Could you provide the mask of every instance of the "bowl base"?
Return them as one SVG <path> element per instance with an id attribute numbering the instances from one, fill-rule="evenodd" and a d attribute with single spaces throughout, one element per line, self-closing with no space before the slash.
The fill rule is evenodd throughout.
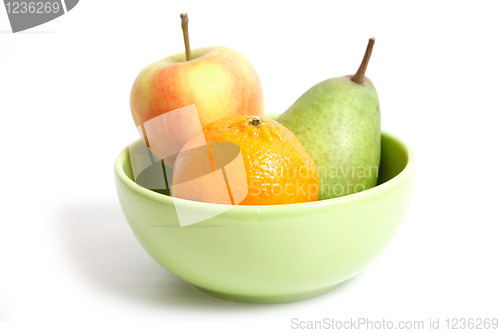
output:
<path id="1" fill-rule="evenodd" d="M 340 283 L 335 285 L 325 288 L 308 292 L 288 295 L 268 296 L 260 296 L 240 295 L 228 294 L 206 289 L 199 287 L 193 285 L 194 288 L 203 293 L 224 300 L 245 303 L 270 304 L 268 303 L 282 303 L 298 301 L 303 300 L 322 295 L 334 289 L 343 283 Z"/>

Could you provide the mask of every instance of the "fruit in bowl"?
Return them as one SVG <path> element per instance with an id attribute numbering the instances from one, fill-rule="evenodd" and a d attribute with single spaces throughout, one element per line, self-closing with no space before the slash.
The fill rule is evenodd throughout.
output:
<path id="1" fill-rule="evenodd" d="M 319 201 L 279 205 L 234 205 L 219 215 L 221 207 L 229 206 L 174 198 L 155 192 L 135 183 L 128 147 L 122 151 L 116 159 L 114 171 L 119 200 L 127 221 L 140 243 L 153 258 L 168 271 L 206 293 L 220 298 L 244 302 L 273 303 L 300 300 L 323 294 L 359 273 L 378 257 L 388 245 L 398 230 L 410 202 L 415 176 L 415 164 L 413 152 L 405 142 L 390 133 L 382 132 L 381 157 L 378 185 L 370 189 L 343 197 Z M 178 212 L 210 217 L 201 222 L 184 227 L 179 226 Z M 130 148 L 141 145 L 142 141 L 135 141 Z M 275 119 L 276 115 L 266 116 Z"/>
<path id="2" fill-rule="evenodd" d="M 268 118 L 253 116 L 230 116 L 218 120 L 206 126 L 189 140 L 182 149 L 176 160 L 173 171 L 172 197 L 210 203 L 250 205 L 290 204 L 317 200 L 319 191 L 317 172 L 313 161 L 295 135 L 282 125 Z M 240 153 L 242 162 L 238 164 L 237 159 Z"/>
<path id="3" fill-rule="evenodd" d="M 163 59 L 149 65 L 140 72 L 134 82 L 130 95 L 130 106 L 135 125 L 157 159 L 172 167 L 175 160 L 175 155 L 189 139 L 204 126 L 220 118 L 231 115 L 249 115 L 262 116 L 264 106 L 262 86 L 255 70 L 247 59 L 237 52 L 227 47 L 208 47 L 190 50 L 187 35 L 187 15 L 183 21 L 183 27 L 186 33 L 185 38 L 186 51 Z M 177 110 L 184 112 L 173 112 Z"/>
<path id="4" fill-rule="evenodd" d="M 329 79 L 315 85 L 302 95 L 278 120 L 295 134 L 312 157 L 316 165 L 320 182 L 320 200 L 339 197 L 358 192 L 376 186 L 380 159 L 381 127 L 379 99 L 373 83 L 365 75 L 375 41 L 372 37 L 369 42 L 362 62 L 356 74 Z"/>

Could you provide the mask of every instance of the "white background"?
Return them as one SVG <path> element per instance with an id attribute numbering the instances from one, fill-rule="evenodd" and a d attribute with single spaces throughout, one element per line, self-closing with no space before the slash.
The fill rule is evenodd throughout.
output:
<path id="1" fill-rule="evenodd" d="M 184 3 L 169 1 L 81 1 L 71 12 L 51 22 L 21 33 L 11 34 L 5 10 L 0 6 L 1 217 L 0 222 L 0 320 L 24 323 L 0 322 L 0 329 L 22 329 L 48 320 L 54 329 L 69 320 L 77 324 L 105 320 L 130 328 L 149 329 L 156 325 L 165 332 L 173 328 L 194 329 L 288 331 L 293 318 L 313 320 L 367 317 L 373 320 L 424 320 L 441 318 L 441 329 L 447 317 L 500 317 L 499 228 L 499 149 L 500 135 L 498 2 L 409 2 L 308 1 L 299 6 L 289 1 L 272 2 L 206 1 Z M 282 113 L 306 90 L 323 79 L 354 73 L 360 64 L 369 36 L 377 40 L 367 73 L 377 87 L 381 105 L 383 128 L 400 136 L 413 146 L 418 158 L 418 177 L 413 202 L 399 234 L 382 256 L 360 275 L 326 295 L 299 302 L 274 305 L 256 305 L 227 302 L 202 295 L 157 265 L 138 244 L 121 212 L 115 192 L 112 167 L 119 150 L 138 137 L 129 110 L 129 92 L 135 76 L 147 64 L 183 50 L 179 13 L 189 12 L 192 48 L 222 44 L 240 52 L 254 65 L 263 84 L 266 113 Z M 166 321 L 148 326 L 144 323 L 124 324 L 125 321 Z"/>

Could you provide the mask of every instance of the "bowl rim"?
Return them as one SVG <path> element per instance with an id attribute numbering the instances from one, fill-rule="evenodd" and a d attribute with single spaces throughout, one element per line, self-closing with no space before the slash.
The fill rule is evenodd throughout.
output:
<path id="1" fill-rule="evenodd" d="M 414 152 L 410 146 L 403 140 L 397 136 L 382 129 L 381 134 L 401 144 L 406 151 L 408 158 L 408 162 L 402 171 L 394 177 L 387 181 L 374 187 L 360 192 L 347 195 L 342 197 L 309 202 L 273 205 L 236 205 L 227 212 L 241 213 L 247 213 L 253 211 L 261 212 L 263 210 L 267 212 L 276 212 L 281 211 L 285 207 L 292 209 L 297 209 L 318 207 L 351 203 L 357 201 L 371 197 L 375 197 L 400 185 L 406 181 L 413 173 L 416 165 Z M 123 170 L 124 159 L 128 152 L 128 147 L 139 142 L 140 138 L 135 141 L 123 149 L 116 158 L 114 167 L 115 175 L 123 184 L 133 192 L 149 200 L 168 206 L 173 206 L 175 201 L 175 207 L 187 210 L 196 211 L 203 211 L 218 210 L 217 206 L 228 206 L 224 204 L 219 204 L 200 202 L 185 199 L 175 198 L 148 189 L 139 185 L 128 177 Z M 269 116 L 276 116 L 272 114 Z"/>

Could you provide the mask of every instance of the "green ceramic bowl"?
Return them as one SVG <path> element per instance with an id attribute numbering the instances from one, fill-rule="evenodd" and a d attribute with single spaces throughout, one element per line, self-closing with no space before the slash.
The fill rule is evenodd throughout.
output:
<path id="1" fill-rule="evenodd" d="M 219 205 L 177 199 L 175 208 L 171 197 L 142 187 L 134 182 L 128 148 L 124 149 L 116 159 L 115 168 L 116 186 L 121 206 L 132 230 L 146 251 L 162 266 L 170 272 L 208 294 L 228 300 L 257 303 L 274 303 L 300 300 L 326 293 L 359 273 L 378 257 L 394 237 L 403 219 L 409 205 L 414 184 L 415 170 L 414 156 L 410 147 L 396 136 L 383 131 L 379 185 L 371 189 L 339 198 L 299 204 L 264 206 L 234 206 L 224 213 L 192 225 L 181 227 L 177 217 L 176 208 L 197 214 L 212 216 L 217 214 Z"/>

